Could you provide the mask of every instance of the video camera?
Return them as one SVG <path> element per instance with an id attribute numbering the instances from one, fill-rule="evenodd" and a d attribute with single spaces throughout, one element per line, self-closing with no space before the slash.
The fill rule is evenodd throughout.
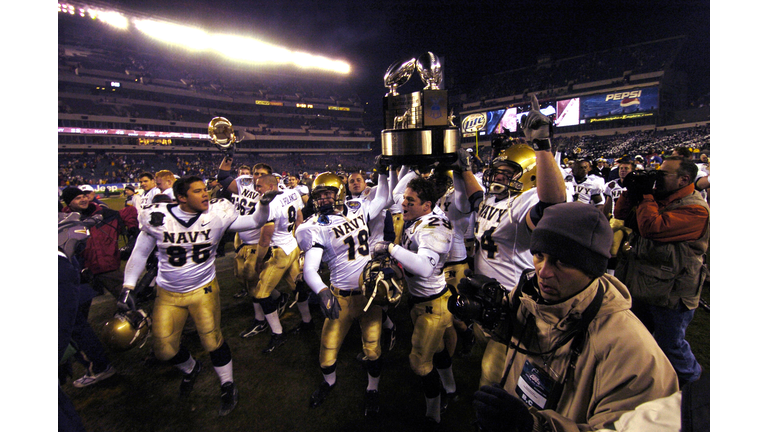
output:
<path id="1" fill-rule="evenodd" d="M 458 288 L 458 295 L 453 293 L 448 302 L 448 310 L 457 318 L 463 321 L 474 321 L 478 323 L 496 339 L 503 343 L 508 342 L 510 334 L 510 325 L 513 317 L 509 316 L 511 311 L 505 299 L 507 293 L 504 287 L 496 280 L 482 275 L 475 274 L 469 277 L 461 279 Z"/>

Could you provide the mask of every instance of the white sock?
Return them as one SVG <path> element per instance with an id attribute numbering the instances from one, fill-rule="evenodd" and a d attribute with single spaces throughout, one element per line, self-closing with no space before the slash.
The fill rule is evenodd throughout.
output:
<path id="1" fill-rule="evenodd" d="M 610 275 L 614 276 L 615 274 L 615 269 L 607 269 L 606 272 L 607 273 Z"/>
<path id="2" fill-rule="evenodd" d="M 219 367 L 214 366 L 215 371 L 219 377 L 220 381 L 222 385 L 228 382 L 233 382 L 233 363 L 231 359 L 226 365 Z"/>
<path id="3" fill-rule="evenodd" d="M 456 393 L 456 384 L 452 370 L 452 366 L 444 369 L 438 369 L 436 368 L 441 380 L 443 387 L 447 393 Z"/>
<path id="4" fill-rule="evenodd" d="M 309 300 L 303 302 L 299 302 L 297 305 L 301 315 L 302 321 L 302 322 L 307 323 L 311 321 L 312 319 L 311 312 L 310 314 Z"/>
<path id="5" fill-rule="evenodd" d="M 273 334 L 282 334 L 283 332 L 282 326 L 277 311 L 274 311 L 265 317 L 271 329 Z"/>
<path id="6" fill-rule="evenodd" d="M 369 374 L 368 375 L 368 383 L 367 390 L 378 390 L 378 388 L 380 377 L 374 377 Z"/>
<path id="7" fill-rule="evenodd" d="M 253 302 L 253 303 L 255 318 L 258 321 L 264 321 L 265 319 L 265 315 L 263 311 L 262 307 L 259 303 Z"/>
<path id="8" fill-rule="evenodd" d="M 184 362 L 176 365 L 175 366 L 185 374 L 187 374 L 191 373 L 195 366 L 196 362 L 196 360 L 190 355 L 188 359 Z"/>
<path id="9" fill-rule="evenodd" d="M 436 396 L 438 397 L 432 398 L 426 398 L 425 396 L 426 402 L 426 416 L 435 419 L 439 424 L 441 420 L 440 414 L 441 406 L 440 399 L 440 395 Z"/>
<path id="10" fill-rule="evenodd" d="M 335 371 L 328 374 L 323 374 L 323 377 L 326 383 L 327 383 L 331 386 L 335 385 L 336 379 L 336 373 Z"/>

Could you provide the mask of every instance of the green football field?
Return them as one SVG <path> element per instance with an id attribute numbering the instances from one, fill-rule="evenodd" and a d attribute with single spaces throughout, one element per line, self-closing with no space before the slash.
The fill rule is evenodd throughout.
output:
<path id="1" fill-rule="evenodd" d="M 253 310 L 250 300 L 233 298 L 242 285 L 233 277 L 234 252 L 230 242 L 226 255 L 216 260 L 222 307 L 222 331 L 232 351 L 235 381 L 240 393 L 238 407 L 229 415 L 222 418 L 217 415 L 219 403 L 219 381 L 194 331 L 185 332 L 182 342 L 204 365 L 188 405 L 179 405 L 178 393 L 181 376 L 177 369 L 153 360 L 149 345 L 124 352 L 110 352 L 109 357 L 118 371 L 114 377 L 87 388 L 79 389 L 73 387 L 70 379 L 62 389 L 71 398 L 88 431 L 151 431 L 155 432 L 230 431 L 420 431 L 425 404 L 420 381 L 410 369 L 408 357 L 412 327 L 406 304 L 401 304 L 390 312 L 398 328 L 396 349 L 382 354 L 384 367 L 380 384 L 381 412 L 377 421 L 367 421 L 363 415 L 363 399 L 367 378 L 363 365 L 355 358 L 361 350 L 360 329 L 353 326 L 346 338 L 337 362 L 337 385 L 324 404 L 316 409 L 309 409 L 309 397 L 322 380 L 318 362 L 322 314 L 314 303 L 311 308 L 316 326 L 312 334 L 290 336 L 285 344 L 269 354 L 260 353 L 270 340 L 268 332 L 244 340 L 237 335 L 252 323 Z M 454 357 L 453 366 L 460 397 L 444 414 L 441 431 L 474 431 L 471 398 L 479 380 L 482 349 L 476 345 L 466 357 Z M 705 371 L 709 371 L 709 312 L 699 307 L 686 337 Z M 90 322 L 97 331 L 116 311 L 114 296 L 107 294 L 95 299 L 90 314 Z M 282 322 L 285 331 L 300 323 L 299 312 L 294 306 L 283 315 Z M 118 209 L 125 200 L 112 198 L 104 201 Z M 77 363 L 74 368 L 74 378 L 80 377 L 85 370 Z M 709 301 L 708 286 L 701 298 Z"/>

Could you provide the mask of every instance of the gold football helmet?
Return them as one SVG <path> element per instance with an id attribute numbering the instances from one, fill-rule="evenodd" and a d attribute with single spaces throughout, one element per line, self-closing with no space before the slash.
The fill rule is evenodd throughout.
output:
<path id="1" fill-rule="evenodd" d="M 403 271 L 399 264 L 389 256 L 383 256 L 383 257 L 372 259 L 366 264 L 360 276 L 360 285 L 362 288 L 363 294 L 368 300 L 364 310 L 366 312 L 372 304 L 381 306 L 385 305 L 398 304 L 402 297 L 405 285 Z"/>
<path id="2" fill-rule="evenodd" d="M 487 193 L 496 194 L 504 193 L 517 194 L 524 192 L 536 186 L 536 158 L 534 150 L 526 144 L 515 144 L 505 149 L 500 151 L 498 156 L 492 161 L 490 167 L 483 173 L 483 184 Z M 514 174 L 510 176 L 503 171 L 499 170 L 503 166 L 507 166 L 513 170 Z"/>
<path id="3" fill-rule="evenodd" d="M 136 346 L 142 347 L 150 335 L 151 319 L 143 310 L 139 309 L 135 311 L 118 312 L 113 318 L 106 322 L 102 330 L 102 338 L 105 344 L 115 351 L 126 351 Z"/>
<path id="4" fill-rule="evenodd" d="M 320 194 L 329 190 L 333 191 L 335 195 L 333 206 L 334 208 L 343 206 L 344 204 L 346 193 L 346 187 L 341 177 L 331 172 L 326 172 L 319 174 L 313 182 L 311 196 L 312 194 L 313 203 L 318 213 L 324 213 L 320 209 L 324 207 L 319 204 Z M 326 204 L 324 208 L 328 209 L 328 204 Z"/>

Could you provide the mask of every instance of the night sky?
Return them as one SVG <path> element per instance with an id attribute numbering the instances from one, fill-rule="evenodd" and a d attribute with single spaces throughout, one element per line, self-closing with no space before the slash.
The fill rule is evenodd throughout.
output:
<path id="1" fill-rule="evenodd" d="M 366 0 L 306 1 L 222 0 L 218 1 L 176 0 L 163 1 L 121 0 L 110 3 L 204 27 L 208 31 L 229 29 L 244 34 L 262 37 L 276 44 L 333 58 L 342 58 L 353 65 L 352 82 L 364 101 L 378 101 L 384 93 L 383 76 L 388 66 L 397 59 L 416 57 L 429 50 L 443 58 L 446 81 L 463 88 L 471 86 L 474 79 L 490 74 L 532 65 L 540 54 L 549 54 L 556 59 L 674 36 L 688 35 L 689 42 L 683 63 L 693 85 L 692 98 L 709 93 L 709 71 L 710 9 L 709 2 L 699 0 L 635 1 L 454 1 L 370 1 Z"/>

